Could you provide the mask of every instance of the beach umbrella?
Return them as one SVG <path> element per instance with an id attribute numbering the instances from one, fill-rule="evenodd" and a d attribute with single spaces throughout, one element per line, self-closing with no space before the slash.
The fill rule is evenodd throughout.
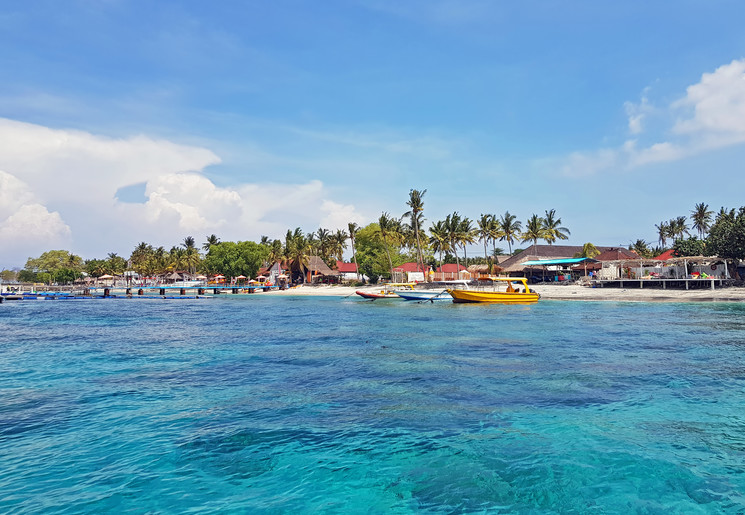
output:
<path id="1" fill-rule="evenodd" d="M 114 277 L 114 276 L 106 274 L 101 276 L 100 275 L 99 279 L 113 279 Z"/>

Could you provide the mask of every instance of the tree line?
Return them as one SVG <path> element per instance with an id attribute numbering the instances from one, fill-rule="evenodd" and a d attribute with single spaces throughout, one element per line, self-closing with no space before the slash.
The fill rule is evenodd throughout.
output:
<path id="1" fill-rule="evenodd" d="M 646 258 L 653 258 L 671 249 L 676 256 L 715 256 L 733 261 L 745 260 L 745 206 L 738 209 L 721 207 L 717 214 L 705 203 L 701 202 L 696 204 L 690 214 L 690 219 L 686 216 L 677 216 L 655 225 L 659 245 L 654 246 L 641 238 L 629 245 L 629 249 Z M 693 230 L 697 234 L 690 234 Z"/>
<path id="2" fill-rule="evenodd" d="M 260 241 L 223 242 L 214 234 L 208 236 L 199 249 L 193 236 L 188 236 L 180 243 L 168 249 L 140 242 L 127 258 L 111 253 L 105 258 L 85 260 L 64 250 L 51 250 L 36 258 L 30 258 L 16 277 L 19 281 L 69 283 L 83 276 L 122 275 L 127 269 L 147 277 L 161 275 L 175 271 L 215 275 L 255 277 L 259 269 L 278 261 L 295 263 L 296 268 L 307 267 L 311 257 L 316 256 L 333 268 L 351 242 L 352 258 L 361 273 L 371 278 L 391 276 L 394 268 L 406 262 L 416 262 L 422 271 L 447 263 L 465 264 L 492 263 L 505 251 L 496 242 L 506 242 L 511 255 L 515 243 L 546 241 L 549 245 L 568 238 L 570 233 L 553 209 L 545 211 L 544 216 L 534 214 L 523 223 L 508 211 L 502 215 L 484 214 L 474 221 L 456 211 L 433 223 L 425 230 L 424 199 L 427 190 L 410 189 L 407 210 L 399 217 L 383 212 L 375 222 L 362 227 L 351 221 L 345 230 L 330 230 L 323 228 L 307 233 L 298 228 L 287 231 L 283 240 L 262 236 Z M 479 242 L 483 245 L 484 258 L 467 257 L 468 246 Z M 5 279 L 12 278 L 4 271 Z"/>
<path id="3" fill-rule="evenodd" d="M 496 244 L 506 242 L 509 254 L 520 252 L 512 245 L 544 241 L 549 244 L 568 239 L 570 232 L 554 209 L 546 210 L 543 216 L 533 214 L 523 223 L 508 211 L 502 215 L 482 214 L 475 221 L 456 211 L 439 220 L 432 221 L 425 230 L 424 200 L 427 190 L 411 189 L 406 204 L 407 210 L 399 217 L 383 211 L 377 220 L 363 227 L 351 221 L 345 230 L 330 230 L 323 228 L 307 233 L 299 228 L 287 231 L 283 240 L 262 236 L 260 241 L 222 241 L 214 234 L 207 236 L 200 247 L 191 235 L 169 249 L 139 242 L 127 258 L 110 252 L 105 258 L 85 260 L 65 250 L 50 250 L 35 258 L 30 258 L 20 272 L 2 271 L 4 280 L 67 284 L 83 276 L 121 275 L 129 269 L 142 276 L 151 277 L 178 271 L 214 275 L 255 277 L 260 269 L 278 261 L 295 264 L 294 280 L 302 281 L 302 269 L 308 267 L 311 257 L 316 256 L 333 268 L 351 244 L 352 258 L 360 273 L 370 278 L 391 277 L 393 269 L 406 262 L 416 262 L 422 271 L 447 263 L 462 265 L 496 263 L 496 257 L 505 251 Z M 655 225 L 659 245 L 653 246 L 641 238 L 628 246 L 643 257 L 654 257 L 671 248 L 679 256 L 715 255 L 732 260 L 745 259 L 745 207 L 734 209 L 721 208 L 717 215 L 704 203 L 698 203 L 688 216 L 678 216 Z M 468 256 L 468 248 L 476 243 L 483 247 L 483 256 Z M 587 252 L 592 252 L 591 244 L 586 244 Z"/>

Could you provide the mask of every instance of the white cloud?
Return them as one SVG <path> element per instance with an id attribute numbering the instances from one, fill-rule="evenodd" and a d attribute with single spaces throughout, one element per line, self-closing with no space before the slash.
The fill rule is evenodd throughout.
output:
<path id="1" fill-rule="evenodd" d="M 693 108 L 693 117 L 678 121 L 673 129 L 676 133 L 685 134 L 694 134 L 707 133 L 711 136 L 723 136 L 727 142 L 745 141 L 745 59 L 733 61 L 729 64 L 721 66 L 712 73 L 704 73 L 700 82 L 687 88 L 686 97 L 675 103 L 674 107 Z"/>
<path id="2" fill-rule="evenodd" d="M 221 161 L 211 150 L 142 136 L 120 139 L 107 138 L 80 131 L 54 129 L 0 118 L 0 167 L 6 172 L 0 172 L 0 258 L 3 266 L 22 265 L 27 257 L 49 249 L 51 245 L 67 248 L 88 258 L 102 256 L 109 252 L 127 254 L 139 240 L 166 247 L 176 244 L 189 234 L 197 238 L 214 233 L 224 240 L 254 239 L 263 233 L 277 238 L 290 227 L 301 226 L 307 230 L 328 224 L 345 227 L 347 221 L 361 220 L 353 205 L 333 203 L 321 181 L 311 180 L 303 184 L 251 182 L 220 187 L 202 173 L 205 168 Z M 119 202 L 115 193 L 122 187 L 145 183 L 145 198 L 143 203 Z M 262 177 L 274 175 L 263 171 Z"/>
<path id="3" fill-rule="evenodd" d="M 40 248 L 44 246 L 48 249 L 67 242 L 71 233 L 70 229 L 64 222 L 59 213 L 55 212 L 50 213 L 47 208 L 39 204 L 23 204 L 16 212 L 0 223 L 0 240 L 6 244 L 18 246 L 30 246 Z"/>
<path id="4" fill-rule="evenodd" d="M 652 110 L 650 103 L 646 95 L 649 88 L 646 88 L 639 103 L 627 102 L 623 105 L 628 118 L 628 124 L 629 132 L 633 135 L 637 135 L 643 132 L 643 123 L 646 117 Z"/>
<path id="5" fill-rule="evenodd" d="M 323 217 L 321 220 L 321 226 L 334 231 L 338 229 L 347 230 L 349 222 L 354 222 L 360 224 L 364 224 L 364 218 L 356 211 L 354 206 L 350 204 L 340 204 L 329 200 L 325 200 L 320 207 Z"/>
<path id="6" fill-rule="evenodd" d="M 715 149 L 745 143 L 745 58 L 722 66 L 711 73 L 704 73 L 699 83 L 687 87 L 685 97 L 673 103 L 666 114 L 672 115 L 684 109 L 687 116 L 678 120 L 669 130 L 673 137 L 668 141 L 661 141 L 640 147 L 635 140 L 626 141 L 619 149 L 603 149 L 593 152 L 575 152 L 566 157 L 560 167 L 563 174 L 569 177 L 591 176 L 612 169 L 624 170 L 655 163 L 672 162 L 687 158 Z M 643 132 L 643 123 L 648 115 L 655 112 L 648 100 L 645 91 L 639 104 L 627 102 L 624 106 L 628 119 L 628 126 L 631 134 L 638 135 Z"/>
<path id="7" fill-rule="evenodd" d="M 592 176 L 617 164 L 619 154 L 616 150 L 610 149 L 602 149 L 593 153 L 586 153 L 576 152 L 571 154 L 565 161 L 561 169 L 563 175 L 576 178 Z"/>
<path id="8" fill-rule="evenodd" d="M 12 249 L 48 249 L 52 247 L 69 243 L 71 231 L 58 212 L 50 212 L 44 205 L 40 204 L 28 185 L 7 172 L 0 171 L 0 250 L 0 257 L 9 254 Z"/>

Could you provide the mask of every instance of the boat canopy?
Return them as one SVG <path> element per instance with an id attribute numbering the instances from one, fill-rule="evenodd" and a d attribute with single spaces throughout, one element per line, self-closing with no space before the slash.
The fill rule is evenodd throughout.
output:
<path id="1" fill-rule="evenodd" d="M 532 266 L 555 265 L 571 265 L 585 262 L 586 263 L 595 263 L 599 261 L 591 258 L 584 257 L 586 258 L 574 258 L 558 259 L 536 260 L 526 261 L 519 264 L 525 266 Z"/>

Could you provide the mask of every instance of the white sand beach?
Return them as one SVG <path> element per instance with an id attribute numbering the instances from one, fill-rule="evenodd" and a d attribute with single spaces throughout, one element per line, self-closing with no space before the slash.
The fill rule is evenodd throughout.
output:
<path id="1" fill-rule="evenodd" d="M 545 300 L 607 301 L 650 302 L 695 302 L 718 301 L 726 302 L 737 301 L 745 301 L 745 288 L 741 287 L 718 288 L 714 290 L 709 289 L 681 290 L 676 289 L 624 288 L 593 288 L 575 285 L 560 285 L 547 284 L 530 287 L 541 294 L 541 298 Z M 332 285 L 308 286 L 302 285 L 297 287 L 281 291 L 273 291 L 265 294 L 281 296 L 354 296 L 356 290 L 371 291 L 379 290 L 380 286 L 355 287 Z"/>

